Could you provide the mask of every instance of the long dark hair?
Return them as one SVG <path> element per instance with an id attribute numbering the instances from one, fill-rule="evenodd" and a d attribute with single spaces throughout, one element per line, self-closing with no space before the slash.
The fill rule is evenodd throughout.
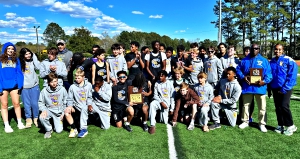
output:
<path id="1" fill-rule="evenodd" d="M 31 54 L 31 61 L 33 57 L 33 53 L 27 48 L 22 48 L 20 51 L 19 55 L 19 59 L 21 64 L 21 69 L 24 73 L 26 64 L 25 58 L 25 54 L 28 52 L 32 53 Z"/>
<path id="2" fill-rule="evenodd" d="M 7 63 L 8 61 L 7 47 L 4 52 L 0 57 L 0 61 L 3 63 Z M 11 60 L 14 64 L 15 63 L 17 62 L 17 58 L 16 49 L 13 54 L 11 56 Z"/>
<path id="3" fill-rule="evenodd" d="M 146 80 L 146 79 L 142 73 L 140 73 L 136 75 L 135 78 L 132 82 L 132 83 L 134 86 L 140 88 L 138 89 L 142 88 L 143 88 L 143 87 L 147 81 Z"/>

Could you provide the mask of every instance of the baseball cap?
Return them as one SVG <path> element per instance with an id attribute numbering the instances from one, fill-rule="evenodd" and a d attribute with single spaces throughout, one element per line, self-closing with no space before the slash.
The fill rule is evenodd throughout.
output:
<path id="1" fill-rule="evenodd" d="M 59 41 L 58 39 L 56 43 L 59 44 L 60 43 L 65 44 L 65 41 L 61 39 L 59 39 Z"/>

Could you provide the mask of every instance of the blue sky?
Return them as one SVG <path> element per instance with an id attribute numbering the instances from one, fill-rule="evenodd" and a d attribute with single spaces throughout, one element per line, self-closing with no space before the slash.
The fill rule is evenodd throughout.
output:
<path id="1" fill-rule="evenodd" d="M 40 38 L 49 23 L 54 22 L 61 26 L 69 36 L 73 33 L 74 28 L 83 26 L 91 31 L 93 36 L 101 37 L 101 33 L 106 32 L 112 36 L 117 34 L 124 30 L 129 31 L 155 32 L 161 35 L 166 35 L 172 38 L 183 38 L 187 40 L 194 41 L 208 39 L 217 40 L 218 29 L 213 26 L 210 22 L 217 19 L 213 12 L 213 7 L 216 2 L 215 0 L 150 0 L 85 0 L 71 1 L 63 0 L 0 0 L 0 41 L 2 44 L 8 41 L 14 42 L 23 41 L 36 43 L 36 36 L 34 26 L 40 26 L 38 33 Z M 39 38 L 41 43 L 43 41 Z"/>

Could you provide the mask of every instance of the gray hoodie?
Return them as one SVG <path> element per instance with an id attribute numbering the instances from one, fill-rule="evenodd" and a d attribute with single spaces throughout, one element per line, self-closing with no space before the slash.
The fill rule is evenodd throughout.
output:
<path id="1" fill-rule="evenodd" d="M 24 78 L 24 83 L 23 88 L 32 88 L 39 84 L 39 79 L 35 71 L 40 69 L 40 63 L 37 58 L 35 54 L 32 54 L 32 61 L 25 61 L 26 65 L 25 66 L 25 71 L 23 72 Z"/>
<path id="2" fill-rule="evenodd" d="M 190 83 L 194 85 L 194 84 L 198 83 L 198 79 L 197 77 L 199 73 L 203 71 L 203 63 L 201 59 L 199 58 L 195 59 L 197 60 L 193 60 L 191 61 L 193 69 L 193 70 L 190 74 L 190 79 L 191 77 Z"/>
<path id="3" fill-rule="evenodd" d="M 207 78 L 207 82 L 210 83 L 214 83 L 218 82 L 222 75 L 223 69 L 220 59 L 219 59 L 215 56 L 211 57 L 213 58 L 206 58 L 204 64 L 204 71 L 207 75 L 208 76 Z"/>
<path id="4" fill-rule="evenodd" d="M 49 59 L 45 59 L 45 60 L 41 62 L 40 69 L 40 77 L 44 79 L 44 83 L 43 85 L 44 87 L 48 85 L 46 77 L 51 72 L 50 67 L 50 65 L 54 65 L 58 68 L 57 69 L 55 73 L 59 76 L 58 83 L 58 84 L 62 86 L 63 84 L 63 78 L 66 78 L 67 76 L 67 70 L 65 64 L 57 59 L 52 60 L 54 61 L 49 61 Z"/>
<path id="5" fill-rule="evenodd" d="M 218 92 L 222 99 L 221 102 L 221 104 L 225 104 L 232 108 L 237 108 L 236 103 L 238 101 L 241 94 L 241 87 L 236 79 L 230 82 L 228 79 L 221 79 L 218 83 L 216 87 L 214 87 L 220 91 Z"/>
<path id="6" fill-rule="evenodd" d="M 90 82 L 89 83 L 87 79 L 85 79 L 83 86 L 81 86 L 75 82 L 70 86 L 68 91 L 67 106 L 72 106 L 76 108 L 77 110 L 81 111 L 82 108 L 85 107 L 87 108 L 88 105 L 92 105 L 92 86 Z"/>
<path id="7" fill-rule="evenodd" d="M 42 89 L 42 90 L 40 93 L 39 102 L 38 100 L 39 110 L 42 111 L 48 110 L 51 112 L 55 115 L 58 116 L 62 115 L 66 107 L 67 101 L 67 96 L 68 96 L 67 92 L 65 88 L 59 85 L 58 85 L 56 89 L 55 90 L 51 90 L 50 86 L 48 86 Z"/>
<path id="8" fill-rule="evenodd" d="M 111 112 L 111 106 L 110 102 L 112 97 L 112 88 L 108 83 L 104 82 L 102 86 L 100 88 L 98 92 L 93 92 L 93 101 L 94 103 L 99 109 L 101 111 Z"/>
<path id="9" fill-rule="evenodd" d="M 200 100 L 200 106 L 201 106 L 206 103 L 209 105 L 210 105 L 212 100 L 214 97 L 213 91 L 213 87 L 208 83 L 206 82 L 204 86 L 200 85 L 199 83 L 194 86 L 194 89 L 198 96 L 199 96 Z"/>
<path id="10" fill-rule="evenodd" d="M 110 72 L 110 78 L 117 78 L 115 79 L 119 78 L 117 76 L 117 72 L 123 70 L 121 71 L 125 71 L 127 72 L 128 70 L 126 61 L 124 57 L 125 56 L 122 56 L 118 55 L 117 57 L 111 56 L 110 55 L 107 59 L 108 64 L 109 62 Z"/>
<path id="11" fill-rule="evenodd" d="M 59 52 L 58 51 L 57 59 L 65 64 L 67 71 L 69 71 L 71 66 L 71 63 L 70 62 L 73 55 L 73 52 L 65 48 L 63 51 Z M 67 81 L 67 76 L 62 78 L 64 79 L 62 80 Z"/>
<path id="12" fill-rule="evenodd" d="M 153 99 L 158 101 L 159 103 L 164 102 L 170 109 L 170 111 L 173 111 L 175 106 L 175 102 L 174 100 L 175 96 L 175 92 L 176 94 L 173 84 L 169 81 L 168 80 L 165 82 L 161 82 L 159 81 L 155 83 L 154 90 L 154 95 Z"/>

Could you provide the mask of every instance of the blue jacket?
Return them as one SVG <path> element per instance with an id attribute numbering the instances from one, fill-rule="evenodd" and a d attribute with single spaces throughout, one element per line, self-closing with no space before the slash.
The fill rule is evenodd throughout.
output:
<path id="1" fill-rule="evenodd" d="M 0 62 L 0 92 L 4 92 L 2 91 L 5 90 L 16 88 L 21 89 L 23 86 L 24 78 L 23 74 L 21 70 L 21 67 L 19 59 L 18 58 L 16 63 L 10 63 L 10 62 L 5 64 L 5 63 Z"/>
<path id="2" fill-rule="evenodd" d="M 272 71 L 273 79 L 270 84 L 271 89 L 275 89 L 279 88 L 281 89 L 280 91 L 285 94 L 285 93 L 293 88 L 297 83 L 297 77 L 298 67 L 295 61 L 291 58 L 287 56 L 283 55 L 282 54 L 277 61 L 275 57 L 271 59 L 270 63 Z"/>
<path id="3" fill-rule="evenodd" d="M 239 64 L 236 69 L 238 78 L 241 80 L 242 84 L 242 94 L 262 94 L 262 95 L 266 94 L 267 88 L 267 84 L 271 82 L 272 78 L 272 74 L 270 64 L 268 60 L 259 54 L 257 56 L 253 57 L 252 57 L 249 55 L 244 58 Z M 244 77 L 250 75 L 250 68 L 263 68 L 263 79 L 262 79 L 265 83 L 266 84 L 262 86 L 256 85 L 249 85 L 244 79 Z"/>

